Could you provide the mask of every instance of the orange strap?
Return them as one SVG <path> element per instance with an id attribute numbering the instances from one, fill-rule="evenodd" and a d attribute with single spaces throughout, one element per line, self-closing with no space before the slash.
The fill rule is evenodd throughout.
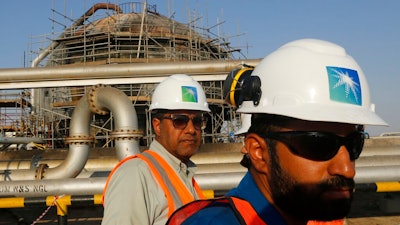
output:
<path id="1" fill-rule="evenodd" d="M 156 167 L 151 161 L 151 160 L 142 154 L 138 154 L 131 156 L 127 157 L 120 161 L 113 169 L 110 173 L 107 179 L 103 193 L 103 206 L 104 204 L 104 197 L 110 180 L 115 171 L 125 162 L 133 158 L 139 158 L 145 161 L 148 165 L 155 178 L 164 192 L 166 196 L 168 204 L 169 209 L 168 213 L 168 217 L 173 213 L 175 209 L 175 205 L 173 196 L 170 190 L 167 186 L 163 177 L 160 172 Z M 179 177 L 172 167 L 159 155 L 155 152 L 150 150 L 146 150 L 145 152 L 150 155 L 160 164 L 162 168 L 167 174 L 169 179 L 180 199 L 183 205 L 194 200 L 193 196 Z M 192 183 L 199 198 L 203 199 L 204 195 L 201 190 L 199 186 L 193 178 Z"/>
<path id="2" fill-rule="evenodd" d="M 177 191 L 183 204 L 186 204 L 194 200 L 193 196 L 181 179 L 175 171 L 160 155 L 153 151 L 149 150 L 147 150 L 147 154 L 148 153 L 152 156 L 160 163 L 161 167 L 165 170 L 169 177 L 169 178 Z M 204 196 L 200 188 L 193 178 L 191 183 L 195 186 L 195 190 L 199 196 L 199 198 L 204 198 Z M 151 168 L 155 170 L 157 169 L 153 168 Z"/>
<path id="3" fill-rule="evenodd" d="M 239 214 L 243 219 L 246 225 L 247 224 L 252 224 L 263 225 L 267 225 L 266 222 L 264 222 L 254 209 L 249 202 L 243 199 L 238 198 L 234 197 L 230 197 L 234 204 L 236 209 L 239 211 Z"/>
<path id="4" fill-rule="evenodd" d="M 151 170 L 157 181 L 163 190 L 166 196 L 168 204 L 169 211 L 168 212 L 168 217 L 172 214 L 175 208 L 174 201 L 174 200 L 169 189 L 166 185 L 163 179 L 158 170 L 154 168 L 153 164 L 147 158 L 142 155 L 138 154 L 137 156 L 146 162 L 149 166 Z"/>
<path id="5" fill-rule="evenodd" d="M 194 178 L 192 178 L 192 183 L 197 194 L 199 199 L 204 199 L 206 198 L 200 187 L 197 182 L 196 182 Z"/>

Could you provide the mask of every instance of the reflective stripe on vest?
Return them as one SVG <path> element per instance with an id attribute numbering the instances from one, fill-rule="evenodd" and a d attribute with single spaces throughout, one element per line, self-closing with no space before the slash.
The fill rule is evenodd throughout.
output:
<path id="1" fill-rule="evenodd" d="M 103 205 L 105 193 L 112 175 L 123 163 L 133 158 L 139 158 L 146 162 L 154 177 L 160 186 L 163 190 L 166 196 L 168 204 L 169 209 L 168 213 L 168 217 L 179 207 L 194 200 L 194 197 L 171 166 L 159 155 L 155 152 L 150 150 L 145 150 L 142 154 L 138 154 L 125 158 L 118 163 L 113 169 L 108 177 L 103 193 Z M 192 183 L 199 198 L 204 200 L 204 196 L 200 188 L 196 182 L 193 177 Z"/>
<path id="2" fill-rule="evenodd" d="M 255 210 L 248 201 L 235 197 L 230 197 L 229 199 L 234 202 L 235 209 L 237 209 L 239 214 L 243 219 L 245 223 L 244 224 L 251 224 L 263 225 L 267 225 L 261 218 L 257 213 Z M 242 220 L 241 223 L 243 225 Z"/>

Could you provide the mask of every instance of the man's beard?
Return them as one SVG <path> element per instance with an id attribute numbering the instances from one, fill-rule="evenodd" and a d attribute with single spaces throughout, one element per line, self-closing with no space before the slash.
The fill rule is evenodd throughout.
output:
<path id="1" fill-rule="evenodd" d="M 339 219 L 346 217 L 349 213 L 353 195 L 351 194 L 350 199 L 327 199 L 323 197 L 324 191 L 333 188 L 346 188 L 353 190 L 355 185 L 354 180 L 345 178 L 338 176 L 332 178 L 315 184 L 303 184 L 299 183 L 295 180 L 282 168 L 278 162 L 279 160 L 275 153 L 271 153 L 271 177 L 269 181 L 271 187 L 272 197 L 276 205 L 283 211 L 295 217 L 307 220 L 312 220 L 327 221 Z"/>

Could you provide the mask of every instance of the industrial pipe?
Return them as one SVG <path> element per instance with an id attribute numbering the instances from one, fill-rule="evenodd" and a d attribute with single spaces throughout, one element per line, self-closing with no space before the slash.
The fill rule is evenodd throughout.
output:
<path id="1" fill-rule="evenodd" d="M 98 85 L 89 91 L 89 106 L 94 113 L 102 115 L 108 114 L 110 110 L 114 115 L 114 122 L 115 130 L 112 131 L 111 136 L 115 143 L 117 158 L 120 160 L 128 156 L 139 153 L 139 144 L 138 139 L 143 135 L 138 129 L 138 124 L 136 112 L 130 99 L 121 91 L 115 88 Z"/>
<path id="2" fill-rule="evenodd" d="M 39 84 L 43 82 L 61 81 L 63 82 L 74 81 L 74 86 L 81 86 L 87 84 L 82 84 L 81 80 L 97 80 L 96 84 L 103 83 L 100 80 L 104 79 L 104 81 L 111 79 L 140 79 L 135 83 L 154 83 L 165 78 L 173 74 L 182 73 L 188 74 L 194 77 L 199 77 L 196 81 L 208 80 L 224 80 L 227 73 L 243 64 L 257 65 L 260 59 L 254 59 L 250 60 L 230 60 L 218 61 L 214 60 L 194 62 L 175 62 L 153 63 L 117 64 L 108 65 L 84 66 L 52 67 L 28 68 L 12 68 L 0 69 L 0 89 L 8 89 L 21 88 L 21 86 L 14 87 L 17 85 L 24 85 L 28 88 L 37 87 L 54 87 L 53 85 Z M 219 73 L 225 76 L 217 76 Z M 157 77 L 159 80 L 152 80 Z M 36 84 L 32 86 L 32 82 Z"/>
<path id="3" fill-rule="evenodd" d="M 0 197 L 35 197 L 54 196 L 58 196 L 66 194 L 71 195 L 82 195 L 101 194 L 105 185 L 106 177 L 102 177 L 100 178 L 84 178 L 86 179 L 74 178 L 57 179 L 49 180 L 35 180 L 17 181 L 13 181 L 1 182 L 0 189 Z"/>
<path id="4" fill-rule="evenodd" d="M 70 136 L 65 140 L 69 145 L 69 151 L 65 160 L 61 164 L 56 167 L 47 169 L 43 171 L 38 170 L 36 173 L 41 175 L 40 177 L 36 175 L 36 179 L 50 179 L 65 178 L 74 177 L 78 175 L 83 168 L 87 160 L 90 148 L 90 145 L 93 141 L 93 137 L 90 136 L 90 127 L 91 115 L 92 115 L 87 103 L 87 96 L 83 96 L 78 103 L 73 113 L 71 118 L 70 129 Z"/>
<path id="5" fill-rule="evenodd" d="M 358 159 L 356 161 L 356 168 L 361 167 L 365 167 L 372 166 L 370 167 L 379 166 L 399 165 L 400 165 L 400 155 L 376 155 L 372 156 L 362 156 Z"/>
<path id="6" fill-rule="evenodd" d="M 385 158 L 381 157 L 378 158 L 382 158 L 376 161 L 371 160 L 367 160 L 371 164 L 363 163 L 356 163 L 356 167 L 357 175 L 358 179 L 368 180 L 369 181 L 374 180 L 378 181 L 383 178 L 386 181 L 392 179 L 385 178 L 385 175 L 377 175 L 374 170 L 379 167 L 397 166 L 400 165 L 400 158 L 396 156 L 391 157 L 389 156 Z M 116 157 L 105 157 L 97 159 L 89 159 L 81 173 L 76 177 L 81 178 L 86 178 L 94 176 L 92 175 L 98 176 L 98 174 L 107 174 L 115 166 L 118 161 Z M 213 174 L 233 172 L 243 172 L 247 169 L 239 164 L 239 161 L 228 163 L 222 163 L 198 164 L 198 169 L 195 174 Z M 32 165 L 31 161 L 27 160 L 23 161 L 1 162 L 0 164 L 0 170 L 29 169 Z M 55 166 L 60 164 L 61 160 L 44 160 L 40 163 L 46 164 L 50 167 Z M 393 171 L 386 175 L 393 177 L 392 173 L 396 174 L 396 171 Z"/>
<path id="7" fill-rule="evenodd" d="M 384 166 L 374 166 L 356 167 L 356 172 L 355 181 L 358 183 L 369 183 L 373 182 L 394 181 L 400 181 L 400 165 L 386 165 Z"/>
<path id="8" fill-rule="evenodd" d="M 89 128 L 91 116 L 91 112 L 87 103 L 87 96 L 83 96 L 77 104 L 72 116 L 70 128 L 71 132 L 69 137 L 66 142 L 70 141 L 69 149 L 70 149 L 65 160 L 57 166 L 49 169 L 47 164 L 40 164 L 39 167 L 27 170 L 23 169 L 13 170 L 5 170 L 4 174 L 0 174 L 0 179 L 6 181 L 25 180 L 29 180 L 55 178 L 62 178 L 73 177 L 79 174 L 83 167 L 86 161 L 89 150 L 89 143 L 93 140 L 89 135 Z M 47 176 L 44 176 L 45 171 Z"/>
<path id="9" fill-rule="evenodd" d="M 0 175 L 0 179 L 6 181 L 42 179 L 58 179 L 76 177 L 83 169 L 88 158 L 90 147 L 93 137 L 90 137 L 90 122 L 92 110 L 96 113 L 107 113 L 110 109 L 115 115 L 115 129 L 112 133 L 112 136 L 115 141 L 117 154 L 119 159 L 132 154 L 139 153 L 139 147 L 138 138 L 141 136 L 137 130 L 138 128 L 136 112 L 128 97 L 119 89 L 97 85 L 88 94 L 81 98 L 76 107 L 71 118 L 70 133 L 70 137 L 66 138 L 66 142 L 69 143 L 69 150 L 66 159 L 60 164 L 54 168 L 50 168 L 45 164 L 40 164 L 35 168 L 27 170 L 23 169 L 13 170 L 6 170 Z"/>
<path id="10" fill-rule="evenodd" d="M 79 178 L 71 178 L 46 180 L 9 181 L 0 183 L 0 197 L 40 197 L 52 195 L 83 195 L 102 194 L 107 177 L 103 177 Z M 225 191 L 237 186 L 246 172 L 231 172 L 229 173 L 196 174 L 195 177 L 202 190 Z M 375 167 L 357 168 L 358 172 L 355 178 L 356 184 L 365 184 L 378 182 L 381 183 L 386 183 L 395 182 L 400 180 L 400 174 L 396 171 L 400 171 L 400 166 L 391 166 L 387 167 Z M 370 177 L 359 176 L 364 173 Z M 396 191 L 400 191 L 398 187 Z"/>
<path id="11" fill-rule="evenodd" d="M 220 173 L 224 171 L 237 170 L 240 168 L 244 169 L 239 163 L 242 157 L 240 154 L 230 153 L 232 154 L 213 154 L 213 157 L 207 157 L 205 154 L 204 157 L 200 156 L 193 160 L 199 167 L 196 173 Z M 0 161 L 0 170 L 6 170 L 29 169 L 38 164 L 46 164 L 50 167 L 54 167 L 60 164 L 63 160 L 58 157 L 65 157 L 61 155 L 53 159 L 42 159 L 34 157 L 23 159 L 16 159 Z M 393 166 L 400 165 L 400 155 L 388 155 L 386 156 L 374 156 L 360 157 L 356 162 L 356 169 L 363 167 L 388 166 Z M 106 156 L 102 155 L 98 158 L 89 158 L 86 162 L 84 169 L 86 171 L 109 171 L 118 163 L 119 159 L 114 156 Z M 208 158 L 213 158 L 213 161 L 207 161 Z"/>
<path id="12" fill-rule="evenodd" d="M 237 170 L 241 167 L 239 163 L 243 155 L 240 153 L 241 143 L 226 143 L 224 144 L 204 144 L 198 153 L 191 158 L 199 167 L 197 173 L 221 173 L 221 171 Z M 50 167 L 55 167 L 61 163 L 68 153 L 67 151 L 58 151 L 48 150 L 50 151 L 26 152 L 19 152 L 8 153 L 0 152 L 0 156 L 3 160 L 0 163 L 0 170 L 6 170 L 28 169 L 39 164 L 46 164 Z M 360 157 L 356 162 L 356 169 L 360 167 L 391 166 L 400 165 L 399 143 L 395 143 L 390 147 L 383 148 L 382 145 L 386 140 L 382 140 L 382 142 L 377 142 L 373 145 L 367 145 L 364 149 Z M 91 157 L 86 162 L 84 169 L 87 171 L 110 171 L 120 159 L 125 156 L 125 147 L 118 147 L 115 151 L 108 149 L 101 149 L 93 150 Z M 79 124 L 85 124 L 88 122 L 83 120 L 83 118 L 72 119 Z M 133 119 L 129 114 L 117 116 L 123 118 L 128 117 L 128 120 Z M 111 136 L 118 136 L 113 131 Z M 120 120 L 115 122 L 118 124 L 124 120 Z M 129 110 L 122 109 L 123 112 L 128 112 Z M 134 154 L 129 150 L 130 154 Z M 125 103 L 125 106 L 130 105 Z"/>
<path id="13" fill-rule="evenodd" d="M 225 190 L 228 188 L 234 187 L 244 174 L 246 169 L 240 167 L 238 162 L 240 161 L 242 155 L 239 151 L 242 144 L 230 144 L 220 144 L 217 151 L 214 149 L 218 146 L 214 144 L 207 144 L 202 147 L 199 153 L 192 157 L 193 161 L 198 164 L 199 168 L 196 178 L 203 189 Z M 400 139 L 376 139 L 371 142 L 367 139 L 365 149 L 361 155 L 360 159 L 356 161 L 356 169 L 357 173 L 355 179 L 357 183 L 366 183 L 396 181 L 400 181 L 400 172 L 398 149 Z M 13 178 L 20 169 L 13 170 L 9 168 L 20 168 L 24 166 L 29 168 L 33 162 L 27 163 L 20 161 L 13 161 L 17 156 L 13 156 L 7 161 L 1 163 L 2 167 L 5 167 L 3 174 L 3 180 L 8 180 L 10 181 L 0 182 L 0 194 L 8 195 L 11 191 L 13 196 L 19 193 L 24 196 L 26 191 L 32 195 L 37 194 L 39 189 L 45 189 L 44 194 L 50 191 L 50 187 L 40 186 L 42 181 L 15 181 L 19 179 L 5 179 L 8 177 Z M 77 179 L 71 181 L 81 182 L 86 179 L 95 177 L 105 180 L 111 168 L 118 162 L 117 158 L 111 154 L 101 159 L 97 158 L 86 161 L 87 168 L 80 173 Z M 58 190 L 58 194 L 79 194 L 79 190 L 73 190 L 69 185 L 67 189 Z M 58 160 L 43 160 L 42 163 L 53 164 L 59 163 Z M 52 181 L 62 184 L 65 179 L 57 179 Z M 63 154 L 56 154 L 54 158 L 64 158 Z M 79 124 L 84 122 L 80 116 L 81 120 L 72 119 Z M 92 186 L 98 191 L 102 188 Z M 391 147 L 386 147 L 387 143 L 391 143 Z M 73 128 L 76 134 L 77 128 Z M 132 115 L 136 115 L 133 113 L 124 116 Z M 100 193 L 98 192 L 92 192 L 91 194 Z M 221 164 L 221 166 L 214 166 L 217 164 Z M 70 189 L 75 192 L 70 193 Z M 93 184 L 86 184 L 89 186 Z"/>
<path id="14" fill-rule="evenodd" d="M 42 143 L 46 142 L 41 138 L 31 137 L 0 137 L 0 144 L 27 144 L 31 142 L 38 143 Z"/>

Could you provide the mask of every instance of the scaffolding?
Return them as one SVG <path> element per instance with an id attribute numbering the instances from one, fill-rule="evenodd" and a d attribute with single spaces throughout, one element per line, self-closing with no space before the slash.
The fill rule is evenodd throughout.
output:
<path id="1" fill-rule="evenodd" d="M 226 38 L 216 36 L 207 29 L 198 29 L 196 22 L 199 18 L 194 18 L 186 24 L 175 21 L 158 13 L 155 5 L 148 5 L 144 3 L 133 2 L 119 5 L 107 3 L 96 4 L 81 17 L 75 20 L 71 19 L 74 23 L 58 34 L 54 32 L 50 35 L 41 35 L 31 42 L 31 57 L 32 65 L 43 67 L 88 66 L 98 65 L 147 63 L 162 62 L 178 62 L 212 60 L 226 60 L 235 59 L 233 54 L 241 50 L 232 48 Z M 44 88 L 35 91 L 35 103 L 32 107 L 32 114 L 26 117 L 31 120 L 26 124 L 32 130 L 34 135 L 44 138 L 50 148 L 65 148 L 64 138 L 68 137 L 70 119 L 75 106 L 81 97 L 88 91 L 88 87 L 76 85 L 76 87 Z M 209 122 L 203 133 L 203 142 L 211 143 L 232 141 L 233 131 L 237 129 L 240 124 L 231 121 L 241 121 L 232 108 L 224 103 L 223 96 L 223 81 L 201 81 L 200 83 L 204 89 L 210 106 Z M 123 91 L 132 101 L 138 114 L 139 128 L 143 130 L 144 137 L 141 141 L 141 145 L 148 145 L 154 136 L 151 127 L 151 116 L 148 110 L 156 83 L 113 85 Z M 93 115 L 90 134 L 95 138 L 94 147 L 114 147 L 110 137 L 113 121 L 112 115 Z M 53 9 L 54 14 L 66 17 Z M 53 16 L 53 22 L 59 23 Z"/>
<path id="2" fill-rule="evenodd" d="M 51 53 L 43 66 L 78 65 L 99 65 L 121 63 L 138 63 L 184 61 L 221 60 L 233 58 L 233 53 L 241 50 L 232 48 L 226 38 L 218 37 L 204 29 L 198 29 L 196 22 L 199 18 L 194 18 L 186 24 L 181 23 L 157 13 L 156 6 L 135 2 L 127 3 L 116 6 L 112 4 L 97 4 L 93 7 L 72 25 L 58 34 L 54 32 L 50 35 L 39 36 L 39 41 L 33 41 L 33 49 L 44 48 L 43 46 L 49 46 L 53 43 L 58 43 L 50 49 Z M 35 57 L 40 51 L 33 51 Z M 106 14 L 101 14 L 102 10 L 106 10 Z"/>
<path id="3" fill-rule="evenodd" d="M 30 94 L 29 90 L 13 90 L 15 91 L 0 92 L 0 135 L 5 136 L 8 134 L 13 134 L 17 133 L 21 135 L 32 135 L 32 133 L 30 132 L 28 124 L 31 124 L 28 120 L 31 106 L 29 99 Z"/>

